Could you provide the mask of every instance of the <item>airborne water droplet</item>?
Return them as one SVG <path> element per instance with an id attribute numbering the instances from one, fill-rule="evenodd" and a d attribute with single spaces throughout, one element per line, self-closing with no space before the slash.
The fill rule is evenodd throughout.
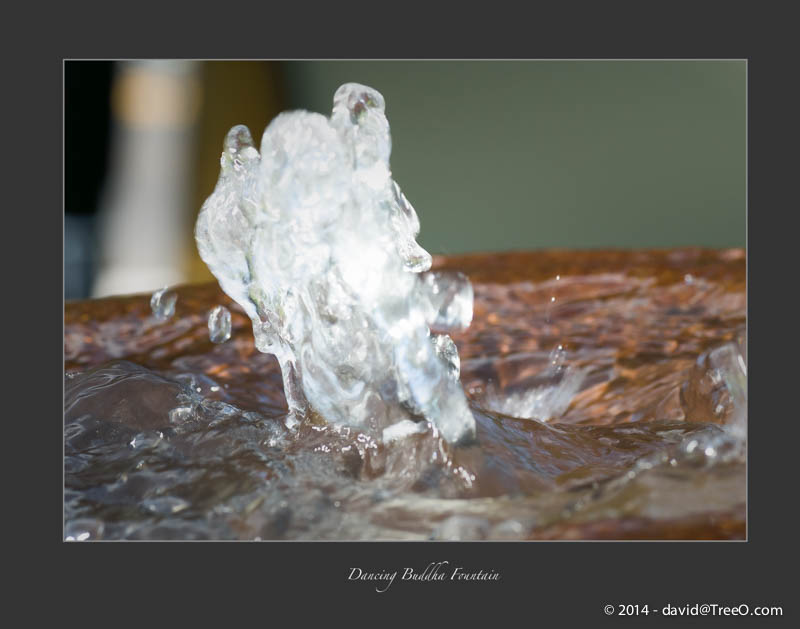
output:
<path id="1" fill-rule="evenodd" d="M 208 320 L 209 337 L 212 342 L 217 343 L 222 343 L 228 340 L 231 335 L 231 316 L 230 312 L 226 307 L 219 305 L 214 308 L 209 315 Z"/>
<path id="2" fill-rule="evenodd" d="M 150 304 L 153 315 L 158 320 L 165 321 L 174 315 L 177 298 L 177 294 L 172 291 L 167 287 L 155 291 L 151 297 Z"/>

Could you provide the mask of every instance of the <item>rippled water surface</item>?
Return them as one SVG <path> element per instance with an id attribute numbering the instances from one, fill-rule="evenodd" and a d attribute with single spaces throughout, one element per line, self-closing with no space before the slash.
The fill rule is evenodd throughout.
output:
<path id="1" fill-rule="evenodd" d="M 174 315 L 163 322 L 152 315 L 149 295 L 70 303 L 65 307 L 65 539 L 696 539 L 745 537 L 746 445 L 745 257 L 743 251 L 676 250 L 652 252 L 553 252 L 476 255 L 436 259 L 435 268 L 467 273 L 475 289 L 475 316 L 467 332 L 452 335 L 461 359 L 461 378 L 478 424 L 478 445 L 454 450 L 429 430 L 384 443 L 355 429 L 329 426 L 317 418 L 291 431 L 284 424 L 286 406 L 275 358 L 255 351 L 249 320 L 213 285 L 178 288 Z M 221 303 L 231 309 L 232 335 L 226 343 L 209 340 L 208 312 Z"/>

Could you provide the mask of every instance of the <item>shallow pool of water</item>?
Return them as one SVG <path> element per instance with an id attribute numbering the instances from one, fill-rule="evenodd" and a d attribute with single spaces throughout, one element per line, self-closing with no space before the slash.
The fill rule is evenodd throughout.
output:
<path id="1" fill-rule="evenodd" d="M 149 295 L 67 303 L 65 310 L 65 539 L 410 539 L 740 539 L 745 537 L 746 455 L 746 388 L 737 387 L 745 370 L 745 258 L 743 250 L 685 250 L 510 253 L 437 258 L 433 268 L 467 273 L 475 289 L 474 320 L 468 331 L 452 334 L 461 359 L 461 378 L 478 425 L 478 444 L 454 449 L 429 431 L 386 443 L 352 428 L 330 426 L 318 419 L 291 430 L 284 423 L 286 408 L 277 361 L 255 350 L 249 320 L 215 285 L 180 287 L 174 316 L 163 322 L 151 316 Z M 580 374 L 556 417 L 537 417 L 536 395 L 562 387 L 565 373 Z M 232 310 L 232 337 L 225 343 L 210 342 L 207 315 L 219 303 Z M 559 345 L 563 364 L 554 372 L 550 362 Z"/>

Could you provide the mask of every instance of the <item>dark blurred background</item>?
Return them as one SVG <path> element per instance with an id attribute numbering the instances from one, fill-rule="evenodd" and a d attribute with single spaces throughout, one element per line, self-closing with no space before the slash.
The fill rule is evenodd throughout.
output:
<path id="1" fill-rule="evenodd" d="M 152 290 L 168 284 L 212 279 L 195 250 L 192 231 L 197 212 L 217 181 L 223 136 L 234 124 L 247 124 L 256 139 L 279 111 L 300 108 L 329 114 L 334 90 L 348 80 L 370 85 L 385 95 L 393 140 L 392 173 L 421 217 L 420 244 L 433 253 L 545 248 L 733 246 L 745 245 L 746 193 L 746 61 L 181 61 L 65 61 L 65 297 L 69 299 Z"/>

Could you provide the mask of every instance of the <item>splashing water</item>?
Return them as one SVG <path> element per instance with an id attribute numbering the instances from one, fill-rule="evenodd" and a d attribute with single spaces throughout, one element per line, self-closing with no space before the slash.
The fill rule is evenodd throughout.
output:
<path id="1" fill-rule="evenodd" d="M 742 343 L 729 342 L 701 354 L 689 372 L 689 379 L 681 386 L 680 393 L 681 404 L 687 417 L 692 417 L 697 421 L 722 424 L 727 434 L 740 443 L 746 441 L 747 431 L 747 368 Z"/>
<path id="2" fill-rule="evenodd" d="M 153 315 L 158 321 L 165 321 L 169 319 L 174 315 L 177 298 L 177 295 L 167 287 L 165 287 L 154 292 L 151 298 L 150 304 Z"/>
<path id="3" fill-rule="evenodd" d="M 217 306 L 210 312 L 208 320 L 209 337 L 212 342 L 217 343 L 222 343 L 228 340 L 231 335 L 231 315 L 229 310 L 223 306 Z"/>
<path id="4" fill-rule="evenodd" d="M 226 293 L 239 304 L 228 311 L 216 286 L 162 289 L 147 299 L 122 297 L 65 306 L 65 539 L 429 539 L 740 538 L 744 536 L 747 406 L 744 251 L 554 252 L 476 255 L 435 260 L 415 242 L 420 221 L 389 172 L 390 137 L 381 94 L 362 85 L 346 84 L 336 92 L 332 117 L 298 111 L 281 115 L 266 129 L 258 152 L 246 127 L 234 127 L 226 137 L 217 187 L 204 205 L 195 228 L 199 251 Z"/>
<path id="5" fill-rule="evenodd" d="M 538 378 L 542 383 L 517 392 L 504 392 L 490 391 L 484 401 L 487 408 L 510 416 L 547 422 L 562 416 L 566 410 L 583 383 L 588 371 L 587 369 L 574 368 L 566 364 L 566 351 L 562 345 L 558 345 L 550 354 L 547 366 Z"/>
<path id="6" fill-rule="evenodd" d="M 458 355 L 457 348 L 450 336 L 445 334 L 439 334 L 431 337 L 432 344 L 433 343 L 437 353 L 442 359 L 446 361 L 449 367 L 451 376 L 457 381 L 460 374 L 460 360 Z"/>
<path id="7" fill-rule="evenodd" d="M 458 347 L 460 374 L 477 425 L 477 446 L 456 449 L 437 437 L 431 424 L 406 418 L 387 426 L 379 435 L 343 424 L 305 422 L 288 431 L 280 365 L 274 357 L 256 350 L 249 320 L 212 285 L 175 288 L 182 306 L 167 323 L 154 325 L 147 299 L 134 295 L 65 305 L 65 528 L 64 540 L 125 539 L 741 539 L 745 537 L 747 381 L 744 251 L 674 251 L 658 252 L 540 252 L 437 258 L 434 263 L 444 276 L 460 269 L 470 277 L 475 296 L 474 316 L 468 329 L 427 336 L 428 345 L 447 356 L 447 335 Z M 493 411 L 486 397 L 491 386 L 499 397 L 562 384 L 564 368 L 587 372 L 563 414 L 545 422 Z M 231 309 L 232 342 L 210 346 L 207 313 L 222 302 Z M 546 306 L 554 292 L 554 269 L 562 273 L 551 313 Z"/>
<path id="8" fill-rule="evenodd" d="M 286 398 L 295 424 L 314 413 L 335 424 L 353 425 L 377 435 L 398 422 L 429 420 L 449 443 L 473 441 L 476 424 L 458 379 L 458 356 L 454 344 L 430 336 L 429 326 L 439 330 L 464 329 L 471 322 L 473 292 L 464 275 L 428 273 L 432 257 L 414 241 L 420 229 L 417 214 L 391 176 L 389 161 L 391 142 L 383 96 L 371 87 L 350 83 L 336 90 L 331 117 L 303 111 L 282 113 L 264 130 L 259 153 L 246 126 L 236 126 L 226 136 L 218 185 L 203 206 L 195 228 L 199 252 L 227 294 L 239 303 L 251 320 L 258 350 L 278 357 Z"/>

